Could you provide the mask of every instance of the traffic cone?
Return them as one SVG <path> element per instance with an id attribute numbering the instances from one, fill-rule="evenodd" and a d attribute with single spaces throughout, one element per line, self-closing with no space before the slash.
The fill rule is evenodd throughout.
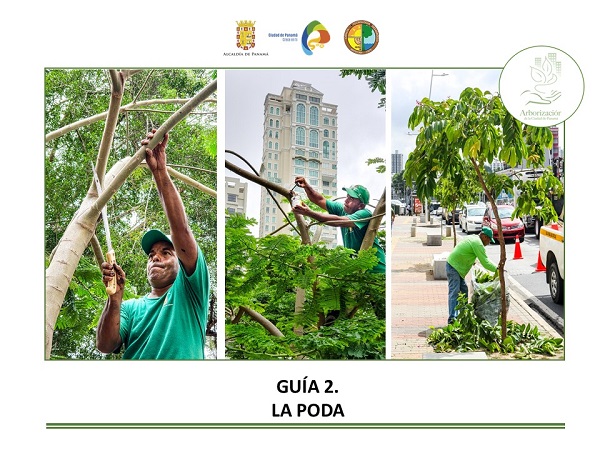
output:
<path id="1" fill-rule="evenodd" d="M 537 272 L 545 272 L 546 270 L 546 268 L 542 262 L 541 258 L 541 254 L 542 253 L 538 252 L 538 259 L 537 266 L 535 270 Z"/>
<path id="2" fill-rule="evenodd" d="M 513 259 L 523 259 L 522 252 L 521 254 L 520 242 L 518 237 L 516 237 L 515 242 L 515 250 L 514 254 Z"/>

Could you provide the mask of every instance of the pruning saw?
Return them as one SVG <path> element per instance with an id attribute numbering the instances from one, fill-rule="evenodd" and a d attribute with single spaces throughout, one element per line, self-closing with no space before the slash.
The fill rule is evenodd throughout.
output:
<path id="1" fill-rule="evenodd" d="M 107 247 L 106 259 L 108 263 L 112 265 L 116 263 L 115 253 L 112 245 L 109 226 L 107 213 L 107 209 L 106 204 L 102 209 L 101 213 L 104 225 Z M 108 295 L 113 295 L 116 291 L 117 284 L 116 282 L 117 278 L 115 272 L 115 276 L 111 280 L 106 287 L 106 291 Z M 102 193 L 102 187 L 94 166 L 92 162 L 92 167 L 94 180 L 99 197 Z"/>

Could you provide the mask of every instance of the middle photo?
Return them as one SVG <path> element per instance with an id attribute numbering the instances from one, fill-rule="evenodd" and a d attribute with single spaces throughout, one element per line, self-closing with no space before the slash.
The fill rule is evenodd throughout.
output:
<path id="1" fill-rule="evenodd" d="M 227 359 L 296 360 L 386 359 L 386 155 L 385 70 L 224 70 L 226 111 L 225 116 L 226 215 L 225 246 L 225 355 Z"/>

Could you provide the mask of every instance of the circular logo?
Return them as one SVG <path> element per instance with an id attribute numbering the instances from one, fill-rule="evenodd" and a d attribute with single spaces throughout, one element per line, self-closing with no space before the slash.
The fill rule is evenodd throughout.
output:
<path id="1" fill-rule="evenodd" d="M 315 48 L 323 48 L 325 44 L 330 41 L 330 34 L 320 22 L 315 20 L 308 24 L 303 32 L 301 41 L 303 50 L 307 55 L 312 55 Z"/>
<path id="2" fill-rule="evenodd" d="M 500 96 L 509 113 L 524 124 L 541 127 L 553 126 L 563 122 L 573 114 L 579 106 L 583 98 L 584 86 L 583 76 L 579 67 L 571 57 L 559 49 L 545 46 L 538 46 L 525 49 L 515 55 L 507 62 L 500 75 L 499 88 Z"/>
<path id="3" fill-rule="evenodd" d="M 366 54 L 372 52 L 377 47 L 379 40 L 379 36 L 377 28 L 372 23 L 360 20 L 362 21 L 355 21 L 346 28 L 344 35 L 345 44 L 350 51 L 357 54 Z"/>

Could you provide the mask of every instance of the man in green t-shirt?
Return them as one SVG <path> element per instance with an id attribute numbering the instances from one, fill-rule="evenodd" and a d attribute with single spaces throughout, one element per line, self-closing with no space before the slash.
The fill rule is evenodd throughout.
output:
<path id="1" fill-rule="evenodd" d="M 147 256 L 147 277 L 152 290 L 144 297 L 123 302 L 123 293 L 126 275 L 120 266 L 106 262 L 102 263 L 103 281 L 106 285 L 116 276 L 117 286 L 115 294 L 109 296 L 97 327 L 97 348 L 104 353 L 117 352 L 124 345 L 123 359 L 203 359 L 209 295 L 209 275 L 206 263 L 189 226 L 183 203 L 167 171 L 166 160 L 167 133 L 164 138 L 154 149 L 146 148 L 146 161 L 155 181 L 161 202 L 169 223 L 171 235 L 166 235 L 158 230 L 149 230 L 144 234 L 141 244 Z M 142 142 L 146 146 L 153 137 L 156 130 L 152 130 Z"/>
<path id="2" fill-rule="evenodd" d="M 294 207 L 294 212 L 310 217 L 327 225 L 341 228 L 342 238 L 344 247 L 359 251 L 368 227 L 372 214 L 366 207 L 370 198 L 369 192 L 364 186 L 356 185 L 343 189 L 347 194 L 344 204 L 325 199 L 323 195 L 310 186 L 304 177 L 299 176 L 295 178 L 296 185 L 304 189 L 309 200 L 328 212 L 324 213 L 311 210 L 308 206 L 301 204 Z M 385 273 L 385 254 L 376 237 L 372 247 L 377 249 L 378 264 L 369 271 L 375 273 Z"/>
<path id="3" fill-rule="evenodd" d="M 446 270 L 449 288 L 448 299 L 449 313 L 448 322 L 449 324 L 455 321 L 458 314 L 456 309 L 458 297 L 461 292 L 468 296 L 468 288 L 465 281 L 466 276 L 474 264 L 476 259 L 488 270 L 494 272 L 497 270 L 497 266 L 488 259 L 485 248 L 490 242 L 494 242 L 492 229 L 488 227 L 482 227 L 480 234 L 476 236 L 469 236 L 461 240 L 449 255 L 447 259 Z"/>

